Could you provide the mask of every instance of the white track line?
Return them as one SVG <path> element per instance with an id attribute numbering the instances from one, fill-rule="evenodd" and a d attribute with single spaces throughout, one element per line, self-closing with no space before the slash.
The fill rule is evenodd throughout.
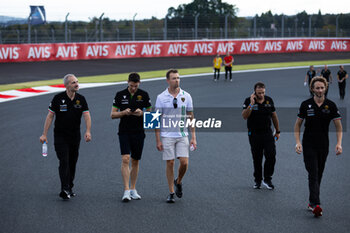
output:
<path id="1" fill-rule="evenodd" d="M 55 87 L 47 86 L 40 86 L 38 87 L 33 87 L 34 90 L 42 90 L 47 92 L 36 93 L 30 92 L 26 92 L 15 90 L 4 91 L 0 92 L 0 95 L 7 95 L 16 96 L 16 97 L 5 99 L 7 98 L 0 98 L 0 103 L 26 98 L 54 93 L 64 91 L 64 88 Z M 271 68 L 260 69 L 248 70 L 234 71 L 231 73 L 248 73 L 252 72 L 273 71 L 281 70 L 300 69 L 307 68 L 310 66 L 297 66 L 293 67 L 289 67 Z M 121 82 L 105 83 L 83 83 L 79 84 L 80 88 L 81 89 L 99 87 L 126 84 L 126 80 Z M 181 78 L 204 76 L 212 75 L 214 73 L 204 73 L 200 74 L 181 75 Z M 143 82 L 156 81 L 165 79 L 165 77 L 160 77 L 156 78 L 145 79 L 141 81 Z M 332 64 L 327 67 L 333 67 L 341 65 L 348 66 L 349 64 Z M 323 65 L 316 65 L 313 67 L 323 67 Z"/>

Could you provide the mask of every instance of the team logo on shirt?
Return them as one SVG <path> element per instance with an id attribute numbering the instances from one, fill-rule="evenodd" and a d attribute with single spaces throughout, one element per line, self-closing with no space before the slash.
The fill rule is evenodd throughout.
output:
<path id="1" fill-rule="evenodd" d="M 183 97 L 181 98 L 182 102 L 185 102 L 185 97 Z"/>
<path id="2" fill-rule="evenodd" d="M 80 106 L 80 101 L 78 100 L 76 100 L 76 102 L 74 106 L 76 108 L 81 108 L 82 106 L 81 104 Z"/>
<path id="3" fill-rule="evenodd" d="M 314 109 L 308 109 L 307 112 L 307 116 L 314 116 L 315 114 Z"/>
<path id="4" fill-rule="evenodd" d="M 66 112 L 68 109 L 66 104 L 62 105 L 60 105 L 60 112 Z"/>
<path id="5" fill-rule="evenodd" d="M 64 105 L 65 101 L 65 100 L 63 99 L 61 100 Z"/>
<path id="6" fill-rule="evenodd" d="M 140 95 L 137 96 L 137 101 L 142 101 L 142 96 Z"/>
<path id="7" fill-rule="evenodd" d="M 129 104 L 128 99 L 126 97 L 128 96 L 124 95 L 123 96 L 122 103 L 120 104 Z"/>
<path id="8" fill-rule="evenodd" d="M 326 105 L 325 104 L 324 109 L 322 109 L 323 114 L 324 113 L 328 113 L 326 114 L 330 113 L 329 107 L 330 106 Z"/>

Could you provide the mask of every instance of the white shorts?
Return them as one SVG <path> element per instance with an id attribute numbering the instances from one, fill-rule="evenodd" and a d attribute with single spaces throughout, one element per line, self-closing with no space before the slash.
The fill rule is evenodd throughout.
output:
<path id="1" fill-rule="evenodd" d="M 161 139 L 163 146 L 163 160 L 172 160 L 176 158 L 183 157 L 189 157 L 189 141 L 188 137 L 179 137 L 175 138 L 167 137 L 161 137 Z"/>

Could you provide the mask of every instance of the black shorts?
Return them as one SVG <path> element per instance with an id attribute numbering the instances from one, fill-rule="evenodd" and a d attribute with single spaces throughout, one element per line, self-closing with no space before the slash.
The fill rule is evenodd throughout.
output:
<path id="1" fill-rule="evenodd" d="M 134 134 L 128 133 L 119 133 L 119 138 L 121 154 L 122 155 L 130 154 L 131 158 L 135 160 L 140 160 L 141 158 L 143 148 L 144 144 L 145 135 L 142 131 L 142 133 L 132 133 Z"/>

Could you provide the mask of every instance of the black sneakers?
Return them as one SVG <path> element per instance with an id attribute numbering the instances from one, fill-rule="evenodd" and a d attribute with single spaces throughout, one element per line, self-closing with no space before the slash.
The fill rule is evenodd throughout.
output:
<path id="1" fill-rule="evenodd" d="M 180 198 L 182 197 L 182 184 L 177 184 L 177 179 L 175 179 L 174 182 L 175 189 L 175 193 L 170 193 L 167 198 L 167 203 L 175 203 L 175 200 L 174 195 L 176 194 L 177 197 Z"/>
<path id="2" fill-rule="evenodd" d="M 252 187 L 255 189 L 260 189 L 261 187 L 261 182 L 255 182 L 255 185 Z"/>
<path id="3" fill-rule="evenodd" d="M 174 194 L 175 193 L 170 193 L 167 198 L 167 203 L 175 203 Z"/>
<path id="4" fill-rule="evenodd" d="M 274 189 L 274 186 L 271 181 L 268 181 L 264 180 L 259 182 L 255 181 L 255 183 L 253 187 L 255 189 L 259 189 L 261 188 L 261 184 L 263 184 L 267 189 L 272 190 Z"/>
<path id="5" fill-rule="evenodd" d="M 183 194 L 182 191 L 182 184 L 177 184 L 177 179 L 175 179 L 174 182 L 176 196 L 179 198 L 181 198 Z"/>
<path id="6" fill-rule="evenodd" d="M 71 196 L 70 195 L 68 191 L 64 190 L 62 190 L 59 195 L 62 199 L 66 200 L 70 199 Z"/>
<path id="7" fill-rule="evenodd" d="M 274 186 L 271 181 L 272 180 L 268 181 L 264 180 L 262 183 L 267 189 L 272 190 L 274 189 Z"/>
<path id="8" fill-rule="evenodd" d="M 75 197 L 76 196 L 76 192 L 75 194 L 72 189 L 67 193 L 71 196 L 69 197 Z"/>

